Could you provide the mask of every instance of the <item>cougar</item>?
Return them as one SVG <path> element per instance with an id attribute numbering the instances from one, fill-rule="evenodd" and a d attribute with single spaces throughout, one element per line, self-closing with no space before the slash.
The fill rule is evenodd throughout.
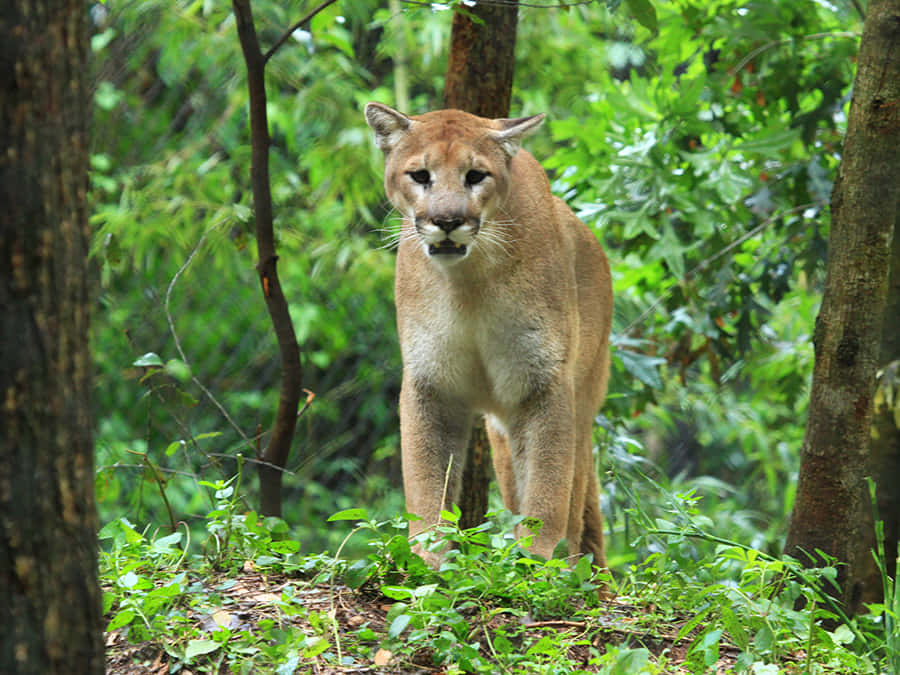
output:
<path id="1" fill-rule="evenodd" d="M 544 122 L 545 114 L 515 119 L 485 119 L 453 109 L 409 116 L 374 101 L 365 106 L 365 117 L 385 158 L 384 184 L 388 198 L 403 217 L 396 260 L 395 305 L 403 368 L 400 408 L 402 467 L 407 510 L 423 518 L 410 524 L 411 537 L 440 521 L 441 511 L 458 498 L 467 444 L 477 415 L 484 415 L 500 490 L 506 508 L 544 523 L 532 540 L 531 551 L 548 559 L 564 537 L 571 555 L 590 553 L 596 565 L 606 567 L 597 477 L 592 458 L 592 421 L 607 389 L 612 299 L 610 271 L 604 251 L 593 234 L 552 191 L 543 168 L 520 144 Z M 428 563 L 438 566 L 442 554 L 422 552 Z"/>

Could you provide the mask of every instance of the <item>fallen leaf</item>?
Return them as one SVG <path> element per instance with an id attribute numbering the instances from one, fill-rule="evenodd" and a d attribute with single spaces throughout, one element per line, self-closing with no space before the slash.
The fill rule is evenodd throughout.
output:
<path id="1" fill-rule="evenodd" d="M 392 652 L 388 650 L 381 648 L 375 653 L 373 660 L 374 665 L 380 667 L 387 666 L 391 660 L 392 656 Z"/>
<path id="2" fill-rule="evenodd" d="M 224 610 L 218 610 L 211 615 L 213 619 L 217 625 L 223 628 L 229 628 L 232 623 L 232 619 L 231 615 L 228 611 Z"/>

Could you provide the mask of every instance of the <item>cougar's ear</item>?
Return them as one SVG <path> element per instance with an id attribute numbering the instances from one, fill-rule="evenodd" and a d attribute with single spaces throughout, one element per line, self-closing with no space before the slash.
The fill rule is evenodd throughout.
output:
<path id="1" fill-rule="evenodd" d="M 375 102 L 371 102 L 365 105 L 365 115 L 368 125 L 373 129 L 377 146 L 386 154 L 392 150 L 396 145 L 408 132 L 413 122 L 409 117 L 383 104 Z"/>
<path id="2" fill-rule="evenodd" d="M 521 146 L 523 139 L 538 129 L 545 119 L 546 115 L 542 113 L 540 114 L 528 117 L 511 119 L 499 119 L 494 121 L 501 125 L 502 129 L 498 131 L 493 131 L 491 135 L 503 148 L 506 153 L 511 157 L 517 153 Z"/>

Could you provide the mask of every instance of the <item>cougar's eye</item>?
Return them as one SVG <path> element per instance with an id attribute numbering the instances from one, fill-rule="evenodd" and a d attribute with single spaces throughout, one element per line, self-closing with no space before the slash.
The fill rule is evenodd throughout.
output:
<path id="1" fill-rule="evenodd" d="M 421 185 L 428 185 L 430 182 L 430 174 L 428 171 L 423 169 L 424 170 L 419 170 L 407 172 L 410 177 L 417 183 Z"/>
<path id="2" fill-rule="evenodd" d="M 477 170 L 469 170 L 465 176 L 465 181 L 468 186 L 475 185 L 482 182 L 488 174 L 485 172 Z"/>

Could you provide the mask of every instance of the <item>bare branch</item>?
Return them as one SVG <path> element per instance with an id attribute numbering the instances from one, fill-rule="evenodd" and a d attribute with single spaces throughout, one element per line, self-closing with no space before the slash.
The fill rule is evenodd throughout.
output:
<path id="1" fill-rule="evenodd" d="M 738 63 L 734 70 L 735 75 L 761 53 L 769 49 L 790 44 L 797 40 L 804 41 L 808 41 L 832 38 L 844 38 L 857 39 L 862 36 L 858 33 L 850 32 L 826 32 L 807 35 L 799 38 L 792 37 L 768 42 L 753 50 Z"/>
<path id="2" fill-rule="evenodd" d="M 263 57 L 263 62 L 266 63 L 289 38 L 294 32 L 309 22 L 319 13 L 338 0 L 326 0 L 323 3 L 293 25 L 286 31 L 282 35 L 266 53 Z"/>

